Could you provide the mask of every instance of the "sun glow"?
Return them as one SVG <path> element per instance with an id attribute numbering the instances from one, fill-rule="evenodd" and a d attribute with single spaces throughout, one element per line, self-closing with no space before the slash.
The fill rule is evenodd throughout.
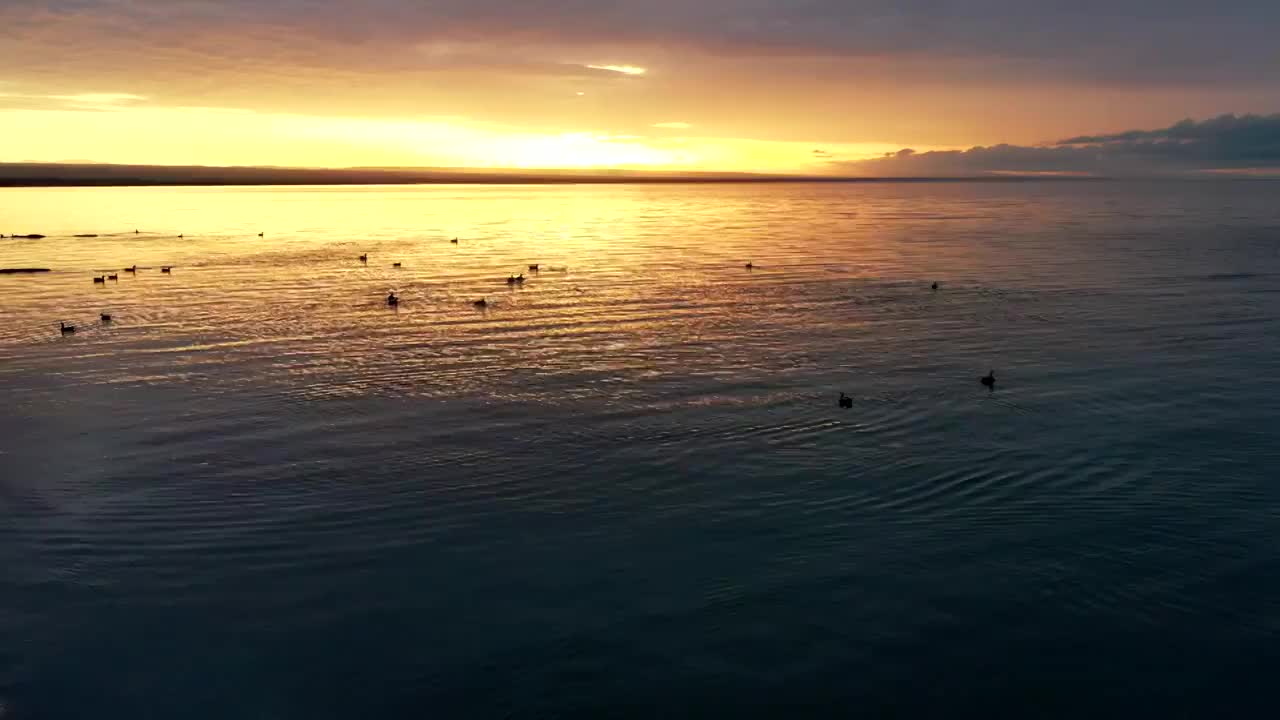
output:
<path id="1" fill-rule="evenodd" d="M 537 169 L 578 168 L 826 174 L 843 172 L 842 162 L 877 157 L 897 146 L 877 144 L 825 144 L 820 152 L 810 143 L 707 136 L 691 137 L 678 133 L 690 124 L 674 121 L 656 123 L 652 135 L 633 127 L 622 131 L 538 131 L 453 117 L 401 120 L 256 112 L 232 108 L 166 107 L 135 104 L 120 96 L 76 96 L 120 101 L 112 112 L 84 112 L 56 109 L 10 109 L 0 114 L 6 136 L 23 138 L 21 154 L 0 157 L 0 161 L 68 162 L 79 161 L 134 164 L 231 166 L 236 165 L 269 165 L 299 167 L 425 167 Z"/>

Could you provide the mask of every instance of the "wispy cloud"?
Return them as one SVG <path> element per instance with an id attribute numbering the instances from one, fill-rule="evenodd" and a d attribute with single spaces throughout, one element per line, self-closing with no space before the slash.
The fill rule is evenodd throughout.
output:
<path id="1" fill-rule="evenodd" d="M 629 65 L 605 65 L 587 64 L 585 67 L 596 70 L 606 71 L 631 76 L 640 76 L 646 74 L 647 68 Z"/>
<path id="2" fill-rule="evenodd" d="M 25 93 L 7 93 L 0 93 L 0 108 L 22 109 L 75 110 L 102 111 L 120 110 L 148 100 L 146 96 L 128 93 L 115 93 L 109 92 L 97 93 L 57 94 Z"/>
<path id="3" fill-rule="evenodd" d="M 61 100 L 72 103 L 91 105 L 112 105 L 148 100 L 146 96 L 127 93 L 80 93 L 82 94 L 59 95 L 52 95 L 44 96 L 52 99 Z"/>

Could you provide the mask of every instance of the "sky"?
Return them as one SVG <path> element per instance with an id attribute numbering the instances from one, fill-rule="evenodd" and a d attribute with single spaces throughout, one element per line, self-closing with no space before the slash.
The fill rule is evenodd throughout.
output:
<path id="1" fill-rule="evenodd" d="M 607 168 L 870 175 L 1259 173 L 1280 168 L 1280 89 L 1280 2 L 1270 0 L 493 0 L 1 0 L 0 10 L 0 161 L 349 167 Z"/>

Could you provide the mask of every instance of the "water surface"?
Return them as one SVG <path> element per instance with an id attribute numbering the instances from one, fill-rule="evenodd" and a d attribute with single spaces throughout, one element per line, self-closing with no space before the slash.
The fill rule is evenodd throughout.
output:
<path id="1" fill-rule="evenodd" d="M 1280 185 L 1264 182 L 1108 183 L 316 188 L 26 189 L 0 191 L 0 231 L 49 237 L 0 240 L 0 267 L 51 267 L 51 274 L 0 276 L 0 700 L 9 717 L 583 717 L 763 714 L 1035 716 L 1241 714 L 1261 708 L 1280 663 L 1280 320 Z M 976 381 L 991 368 L 1000 380 L 992 393 Z"/>

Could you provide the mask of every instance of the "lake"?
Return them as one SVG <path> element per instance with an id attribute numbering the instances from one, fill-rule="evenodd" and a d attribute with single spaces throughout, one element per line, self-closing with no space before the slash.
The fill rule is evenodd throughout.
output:
<path id="1" fill-rule="evenodd" d="M 0 189 L 0 232 L 47 237 L 0 240 L 0 267 L 50 267 L 47 273 L 0 277 L 0 717 L 385 718 L 796 716 L 1231 716 L 1267 712 L 1280 648 L 1280 182 L 1114 182 Z M 977 381 L 993 369 L 994 391 Z"/>

